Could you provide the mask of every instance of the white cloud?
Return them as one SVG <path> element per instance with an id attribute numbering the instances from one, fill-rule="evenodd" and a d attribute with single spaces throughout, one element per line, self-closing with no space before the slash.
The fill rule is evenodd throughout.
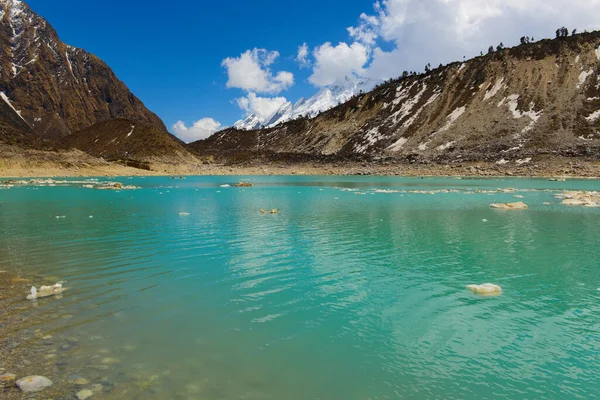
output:
<path id="1" fill-rule="evenodd" d="M 360 23 L 358 27 L 351 27 L 347 28 L 349 35 L 355 40 L 366 45 L 366 46 L 370 46 L 374 44 L 378 36 L 377 29 L 379 26 L 379 19 L 374 16 L 369 16 L 364 13 L 360 14 Z"/>
<path id="2" fill-rule="evenodd" d="M 265 121 L 275 113 L 287 101 L 285 97 L 260 97 L 251 92 L 247 96 L 236 99 L 236 102 L 241 109 L 245 111 L 247 116 L 251 114 L 256 114 L 261 121 Z"/>
<path id="3" fill-rule="evenodd" d="M 211 118 L 204 118 L 195 122 L 192 127 L 187 127 L 184 122 L 180 120 L 172 126 L 172 130 L 177 137 L 187 143 L 207 138 L 222 128 L 221 123 Z"/>
<path id="4" fill-rule="evenodd" d="M 405 70 L 421 71 L 426 63 L 434 65 L 460 60 L 464 57 L 473 57 L 493 45 L 503 42 L 508 45 L 517 44 L 520 36 L 532 36 L 538 39 L 553 36 L 556 28 L 565 25 L 572 29 L 576 28 L 580 31 L 598 29 L 600 24 L 596 16 L 600 14 L 600 0 L 574 0 L 567 2 L 560 0 L 387 0 L 374 4 L 374 15 L 361 14 L 358 26 L 347 28 L 352 38 L 368 47 L 374 46 L 367 72 L 369 76 L 385 79 L 398 76 Z M 385 51 L 375 45 L 377 41 L 392 43 L 392 51 Z"/>
<path id="5" fill-rule="evenodd" d="M 368 50 L 366 46 L 357 42 L 352 43 L 350 46 L 343 42 L 333 47 L 330 41 L 314 49 L 313 55 L 315 59 L 315 63 L 313 67 L 313 72 L 309 79 L 310 82 L 317 86 L 325 86 L 334 82 L 338 78 L 353 73 L 360 75 L 364 74 L 364 67 L 368 60 Z"/>
<path id="6" fill-rule="evenodd" d="M 300 67 L 306 67 L 310 66 L 310 60 L 308 59 L 309 53 L 309 49 L 307 44 L 303 43 L 302 45 L 298 47 L 298 51 L 297 55 L 296 60 L 299 63 Z"/>
<path id="7" fill-rule="evenodd" d="M 294 75 L 286 71 L 281 71 L 275 74 L 269 68 L 276 60 L 279 56 L 279 52 L 256 48 L 243 53 L 238 57 L 230 57 L 222 61 L 222 66 L 227 69 L 228 78 L 227 85 L 228 88 L 236 88 L 261 93 L 278 93 L 291 87 L 294 83 Z"/>

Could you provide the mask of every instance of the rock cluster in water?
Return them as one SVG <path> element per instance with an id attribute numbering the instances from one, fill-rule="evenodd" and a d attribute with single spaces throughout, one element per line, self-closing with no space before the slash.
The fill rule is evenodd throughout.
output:
<path id="1" fill-rule="evenodd" d="M 586 191 L 571 191 L 556 195 L 555 197 L 563 199 L 562 204 L 570 206 L 596 207 L 600 207 L 600 192 Z"/>
<path id="2" fill-rule="evenodd" d="M 139 189 L 139 187 L 131 185 L 124 185 L 119 182 L 99 182 L 95 179 L 85 180 L 56 180 L 51 178 L 43 179 L 34 178 L 34 179 L 12 180 L 0 181 L 0 187 L 5 188 L 11 188 L 17 186 L 48 186 L 52 187 L 57 186 L 65 186 L 82 185 L 83 188 L 87 188 L 109 190 L 126 190 Z"/>
<path id="3" fill-rule="evenodd" d="M 512 210 L 523 210 L 528 209 L 528 207 L 525 203 L 521 202 L 517 202 L 515 203 L 499 203 L 491 204 L 490 207 L 495 209 Z"/>

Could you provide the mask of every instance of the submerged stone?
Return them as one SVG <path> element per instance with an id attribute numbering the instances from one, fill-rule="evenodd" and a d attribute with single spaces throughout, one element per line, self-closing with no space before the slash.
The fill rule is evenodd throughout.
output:
<path id="1" fill-rule="evenodd" d="M 236 184 L 235 183 L 234 187 L 252 187 L 253 185 L 252 183 L 246 182 L 240 182 Z"/>
<path id="2" fill-rule="evenodd" d="M 1 375 L 0 376 L 0 382 L 11 382 L 15 380 L 16 379 L 16 375 L 14 374 L 9 373 Z"/>
<path id="3" fill-rule="evenodd" d="M 53 385 L 52 381 L 46 377 L 42 376 L 29 376 L 18 380 L 15 385 L 24 392 L 36 392 L 41 391 Z"/>
<path id="4" fill-rule="evenodd" d="M 90 390 L 89 389 L 85 389 L 76 393 L 76 396 L 78 400 L 85 400 L 93 396 L 94 393 Z"/>
<path id="5" fill-rule="evenodd" d="M 84 386 L 89 384 L 89 380 L 80 377 L 80 378 L 75 379 L 73 382 L 75 385 Z"/>

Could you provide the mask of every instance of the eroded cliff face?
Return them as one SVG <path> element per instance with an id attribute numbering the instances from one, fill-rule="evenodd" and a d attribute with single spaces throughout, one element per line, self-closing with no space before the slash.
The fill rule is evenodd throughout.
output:
<path id="1" fill-rule="evenodd" d="M 242 132 L 231 129 L 219 133 L 205 140 L 191 144 L 190 148 L 200 153 L 247 151 L 349 156 L 384 156 L 427 159 L 445 161 L 476 159 L 501 163 L 515 161 L 534 154 L 599 155 L 600 141 L 600 31 L 575 36 L 527 44 L 440 68 L 426 74 L 399 79 L 380 86 L 371 92 L 355 98 L 312 119 L 298 119 L 274 128 L 251 132 Z"/>
<path id="2" fill-rule="evenodd" d="M 16 132 L 50 142 L 93 125 L 99 122 L 117 118 L 125 118 L 147 124 L 166 133 L 166 128 L 160 118 L 146 108 L 115 75 L 103 61 L 84 50 L 69 46 L 60 41 L 56 32 L 45 20 L 33 12 L 22 0 L 0 0 L 0 90 L 3 94 L 0 100 L 0 129 L 0 138 L 15 141 L 20 137 Z"/>

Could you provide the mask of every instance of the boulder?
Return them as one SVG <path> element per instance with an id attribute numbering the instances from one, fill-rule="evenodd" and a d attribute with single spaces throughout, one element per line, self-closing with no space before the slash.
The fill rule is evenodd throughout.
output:
<path id="1" fill-rule="evenodd" d="M 42 376 L 28 376 L 18 380 L 15 385 L 24 392 L 36 392 L 41 391 L 51 386 L 52 386 L 53 382 L 46 377 Z"/>

